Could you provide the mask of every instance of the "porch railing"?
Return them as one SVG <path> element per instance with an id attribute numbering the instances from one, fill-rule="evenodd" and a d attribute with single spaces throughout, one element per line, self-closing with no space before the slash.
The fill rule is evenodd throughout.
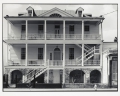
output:
<path id="1" fill-rule="evenodd" d="M 65 34 L 66 41 L 67 40 L 81 40 L 82 38 L 82 34 Z"/>
<path id="2" fill-rule="evenodd" d="M 87 40 L 92 40 L 90 39 L 95 40 L 100 40 L 101 39 L 101 35 L 97 34 L 84 34 L 84 39 Z"/>
<path id="3" fill-rule="evenodd" d="M 28 66 L 44 66 L 44 62 L 45 64 L 44 60 L 33 59 L 29 59 L 28 62 Z"/>
<path id="4" fill-rule="evenodd" d="M 46 38 L 49 40 L 59 40 L 63 39 L 63 34 L 46 34 Z"/>
<path id="5" fill-rule="evenodd" d="M 8 60 L 8 65 L 11 66 L 25 66 L 25 60 Z"/>
<path id="6" fill-rule="evenodd" d="M 28 33 L 28 37 L 27 35 L 28 40 L 44 40 L 45 38 L 45 34 L 33 33 Z M 63 40 L 63 34 L 46 34 L 46 36 L 47 40 Z M 81 40 L 82 38 L 82 34 L 65 34 L 65 39 L 68 40 Z M 101 35 L 97 34 L 84 34 L 84 39 L 87 40 L 100 40 L 101 39 Z M 8 35 L 8 39 L 13 39 L 18 40 L 16 39 L 21 40 L 25 40 L 26 38 L 26 34 L 22 34 L 19 36 L 17 36 L 10 34 Z"/>
<path id="7" fill-rule="evenodd" d="M 65 65 L 67 66 L 71 65 L 69 66 L 74 65 L 80 65 L 81 67 L 82 63 L 80 60 L 79 62 L 75 59 L 73 60 L 65 60 Z"/>
<path id="8" fill-rule="evenodd" d="M 62 66 L 63 64 L 63 60 L 49 60 L 48 63 L 49 65 L 47 66 Z"/>
<path id="9" fill-rule="evenodd" d="M 34 40 L 39 39 L 37 40 L 41 39 L 44 39 L 45 37 L 45 35 L 44 34 L 34 33 L 28 33 L 28 36 L 27 36 L 29 40 Z"/>
<path id="10" fill-rule="evenodd" d="M 88 60 L 84 62 L 84 65 L 87 66 L 99 66 L 100 64 L 100 60 Z"/>

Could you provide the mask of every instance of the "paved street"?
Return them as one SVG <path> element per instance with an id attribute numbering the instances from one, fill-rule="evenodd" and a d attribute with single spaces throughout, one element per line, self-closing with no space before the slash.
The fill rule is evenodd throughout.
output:
<path id="1" fill-rule="evenodd" d="M 70 92 L 74 92 L 87 91 L 92 91 L 92 92 L 96 90 L 94 88 L 90 88 L 78 89 L 70 89 L 66 88 L 62 89 L 39 89 L 35 88 L 37 89 L 34 88 L 30 89 L 32 88 L 26 89 L 28 88 L 4 88 L 3 91 L 20 91 L 18 92 L 23 91 L 21 92 L 26 91 L 38 91 L 36 92 L 40 91 L 38 92 L 42 91 L 40 92 L 45 91 L 56 92 L 54 91 L 59 92 L 66 92 L 66 91 Z M 107 88 L 105 89 L 97 89 L 97 91 L 117 91 L 117 88 Z"/>

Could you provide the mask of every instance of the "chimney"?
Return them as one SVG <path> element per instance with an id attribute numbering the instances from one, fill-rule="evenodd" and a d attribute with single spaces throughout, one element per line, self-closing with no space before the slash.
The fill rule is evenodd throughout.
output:
<path id="1" fill-rule="evenodd" d="M 80 7 L 76 10 L 76 12 L 75 13 L 79 16 L 77 17 L 82 17 L 82 11 L 84 11 L 84 9 Z"/>

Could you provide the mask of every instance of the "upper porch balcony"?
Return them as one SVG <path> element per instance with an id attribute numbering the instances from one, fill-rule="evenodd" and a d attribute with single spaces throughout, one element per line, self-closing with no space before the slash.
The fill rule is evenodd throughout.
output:
<path id="1" fill-rule="evenodd" d="M 99 24 L 98 26 L 97 21 L 84 21 L 84 23 L 81 21 L 11 21 L 12 25 L 11 23 L 11 28 L 9 28 L 8 35 L 8 37 L 4 39 L 11 40 L 101 40 L 101 35 L 99 31 Z"/>
<path id="2" fill-rule="evenodd" d="M 65 46 L 62 44 L 48 44 L 47 43 L 46 48 L 44 44 L 28 44 L 27 46 L 24 44 L 14 44 L 10 47 L 9 51 L 10 50 L 8 54 L 9 58 L 8 56 L 7 66 L 28 66 L 30 67 L 35 66 L 42 67 L 47 66 L 51 68 L 53 67 L 62 68 L 64 67 L 62 66 L 69 67 L 78 66 L 100 66 L 100 50 L 99 45 L 95 44 L 85 44 L 84 47 L 83 56 L 82 53 L 82 45 L 69 44 L 65 44 Z M 84 60 L 84 62 L 82 59 L 82 55 Z M 83 61 L 83 65 L 82 65 L 82 61 Z M 95 47 L 96 45 L 96 49 Z"/>

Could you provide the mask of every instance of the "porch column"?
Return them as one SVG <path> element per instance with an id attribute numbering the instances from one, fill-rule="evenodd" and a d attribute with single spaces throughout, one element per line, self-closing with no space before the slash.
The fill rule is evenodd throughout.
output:
<path id="1" fill-rule="evenodd" d="M 63 40 L 65 40 L 65 20 L 63 20 Z"/>
<path id="2" fill-rule="evenodd" d="M 102 51 L 103 53 L 102 43 L 100 46 L 100 65 L 102 69 L 101 70 L 101 83 L 103 83 L 103 56 Z"/>
<path id="3" fill-rule="evenodd" d="M 84 21 L 82 21 L 82 40 L 84 40 Z"/>
<path id="4" fill-rule="evenodd" d="M 45 26 L 44 28 L 45 32 L 44 30 L 45 38 L 46 41 L 46 19 L 44 22 L 44 26 Z"/>
<path id="5" fill-rule="evenodd" d="M 28 60 L 28 44 L 26 44 L 26 61 L 25 66 L 27 66 Z"/>
<path id="6" fill-rule="evenodd" d="M 47 52 L 47 46 L 46 48 L 47 45 L 45 43 L 44 52 L 44 66 L 46 66 L 46 64 L 47 58 L 46 60 Z"/>
<path id="7" fill-rule="evenodd" d="M 27 41 L 28 31 L 28 20 L 26 20 L 26 39 Z"/>
<path id="8" fill-rule="evenodd" d="M 100 65 L 102 68 L 103 64 L 103 57 L 102 50 L 103 52 L 102 47 L 102 43 L 100 46 Z"/>
<path id="9" fill-rule="evenodd" d="M 65 42 L 63 45 L 63 85 L 65 82 Z"/>
<path id="10" fill-rule="evenodd" d="M 82 66 L 84 66 L 84 44 L 82 44 Z"/>
<path id="11" fill-rule="evenodd" d="M 47 83 L 49 83 L 49 69 L 47 69 Z"/>
<path id="12" fill-rule="evenodd" d="M 102 22 L 104 21 L 101 21 L 101 40 L 103 40 L 103 36 L 102 27 Z"/>
<path id="13" fill-rule="evenodd" d="M 9 21 L 7 21 L 7 40 L 9 36 Z"/>

